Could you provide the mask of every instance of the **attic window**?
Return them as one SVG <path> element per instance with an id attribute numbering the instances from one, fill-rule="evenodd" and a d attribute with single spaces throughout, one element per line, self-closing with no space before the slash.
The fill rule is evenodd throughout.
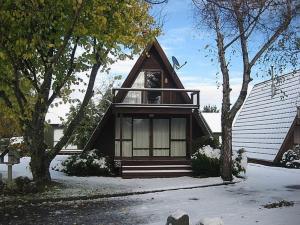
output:
<path id="1" fill-rule="evenodd" d="M 145 75 L 145 87 L 148 88 L 162 88 L 162 75 L 160 71 L 147 71 Z M 162 95 L 161 91 L 148 91 L 146 97 L 146 103 L 151 104 L 160 104 L 161 99 L 161 95 Z"/>

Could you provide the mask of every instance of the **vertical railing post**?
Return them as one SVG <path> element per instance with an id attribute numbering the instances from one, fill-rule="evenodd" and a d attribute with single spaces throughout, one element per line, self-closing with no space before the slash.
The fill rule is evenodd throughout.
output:
<path id="1" fill-rule="evenodd" d="M 197 106 L 199 109 L 200 105 L 200 97 L 199 94 L 200 96 L 200 91 L 197 91 Z"/>
<path id="2" fill-rule="evenodd" d="M 112 89 L 113 101 L 112 99 L 113 103 L 117 103 L 115 101 L 115 89 L 114 88 Z"/>
<path id="3" fill-rule="evenodd" d="M 123 155 L 123 145 L 122 147 L 123 143 L 121 142 L 123 142 L 122 138 L 123 128 L 123 115 L 124 114 L 120 113 L 120 156 L 122 161 Z"/>

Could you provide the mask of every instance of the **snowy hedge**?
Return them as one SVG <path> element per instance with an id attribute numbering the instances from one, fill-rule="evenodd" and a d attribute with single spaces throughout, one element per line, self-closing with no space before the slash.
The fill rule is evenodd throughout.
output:
<path id="1" fill-rule="evenodd" d="M 291 149 L 284 153 L 282 157 L 281 164 L 286 167 L 289 168 L 300 168 L 300 145 L 298 145 L 293 149 Z"/>
<path id="2" fill-rule="evenodd" d="M 66 173 L 67 175 L 80 176 L 107 176 L 112 175 L 112 164 L 110 159 L 109 158 L 102 155 L 99 150 L 95 149 L 94 150 L 78 155 L 73 155 L 68 158 L 62 163 L 62 167 L 61 171 Z"/>
<path id="3" fill-rule="evenodd" d="M 215 149 L 208 145 L 201 148 L 193 154 L 191 158 L 192 162 L 192 167 L 194 175 L 199 176 L 220 176 L 220 149 Z M 232 157 L 233 165 L 233 174 L 236 176 L 240 176 L 244 173 L 246 172 L 247 163 L 247 159 L 246 154 L 244 149 L 240 149 L 238 152 L 234 152 Z"/>

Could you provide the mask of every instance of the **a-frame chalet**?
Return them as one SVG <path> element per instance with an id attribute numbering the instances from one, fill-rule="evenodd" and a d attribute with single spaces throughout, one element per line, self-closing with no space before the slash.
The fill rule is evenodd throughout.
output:
<path id="1" fill-rule="evenodd" d="M 187 175 L 191 174 L 190 165 L 190 157 L 192 153 L 192 146 L 193 140 L 205 135 L 211 135 L 210 129 L 199 112 L 199 90 L 189 90 L 184 88 L 177 75 L 158 42 L 155 39 L 143 52 L 137 61 L 121 87 L 113 89 L 114 99 L 112 103 L 101 121 L 93 133 L 84 150 L 99 149 L 105 154 L 113 157 L 116 162 L 120 162 L 122 176 L 126 178 L 141 177 L 163 177 Z"/>

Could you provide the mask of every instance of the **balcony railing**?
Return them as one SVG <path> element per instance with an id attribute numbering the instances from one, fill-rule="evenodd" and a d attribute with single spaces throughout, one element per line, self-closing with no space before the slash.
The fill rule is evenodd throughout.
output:
<path id="1" fill-rule="evenodd" d="M 124 106 L 136 106 L 151 107 L 155 106 L 164 107 L 174 107 L 195 108 L 199 109 L 200 101 L 200 90 L 190 89 L 185 89 L 163 88 L 115 88 L 112 90 L 113 94 L 113 104 L 120 107 Z M 121 93 L 118 95 L 116 94 Z"/>

